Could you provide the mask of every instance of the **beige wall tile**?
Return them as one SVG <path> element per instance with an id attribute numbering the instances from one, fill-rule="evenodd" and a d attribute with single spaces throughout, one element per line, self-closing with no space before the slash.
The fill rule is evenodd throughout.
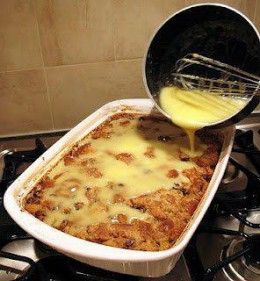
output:
<path id="1" fill-rule="evenodd" d="M 0 135 L 23 133 L 52 129 L 52 122 L 46 98 L 46 85 L 44 77 L 43 70 L 27 70 L 23 71 L 19 71 L 4 73 L 0 74 Z"/>
<path id="2" fill-rule="evenodd" d="M 36 20 L 34 13 L 32 2 L 28 0 L 10 0 L 6 1 L 2 0 L 0 3 L 0 71 L 34 68 L 42 66 L 42 62 L 40 50 L 40 46 Z"/>
<path id="3" fill-rule="evenodd" d="M 246 0 L 221 0 L 217 1 L 211 0 L 185 0 L 186 4 L 189 5 L 203 3 L 216 3 L 225 4 L 233 7 L 239 9 L 241 6 L 241 1 L 248 1 Z"/>
<path id="4" fill-rule="evenodd" d="M 83 65 L 48 68 L 47 75 L 54 119 L 55 128 L 65 128 L 73 126 L 101 106 L 109 101 L 117 99 L 142 97 L 146 97 L 145 91 L 143 85 L 141 71 L 141 59 L 132 61 L 111 62 L 91 63 Z"/>
<path id="5" fill-rule="evenodd" d="M 113 37 L 114 35 L 112 21 L 113 21 L 112 0 L 52 0 L 36 0 L 35 2 L 42 47 L 44 61 L 46 66 L 51 66 L 67 64 L 74 64 L 97 61 L 110 60 L 114 59 L 114 46 Z"/>
<path id="6" fill-rule="evenodd" d="M 220 3 L 231 6 L 232 7 L 239 10 L 245 14 L 253 20 L 254 16 L 254 12 L 257 0 L 221 0 L 217 1 L 213 0 L 185 0 L 186 4 L 189 5 L 201 3 Z"/>
<path id="7" fill-rule="evenodd" d="M 254 20 L 254 16 L 257 2 L 259 2 L 259 0 L 241 0 L 241 3 L 240 10 L 246 15 L 253 21 Z"/>
<path id="8" fill-rule="evenodd" d="M 115 17 L 116 39 L 115 48 L 116 46 L 116 58 L 119 59 L 135 58 L 143 56 L 148 43 L 151 36 L 157 27 L 172 13 L 188 5 L 201 3 L 204 2 L 217 2 L 213 0 L 179 0 L 175 1 L 171 0 L 115 0 Z M 241 11 L 247 15 L 253 20 L 254 18 L 254 13 L 257 0 L 223 0 L 218 2 L 229 5 Z"/>
<path id="9" fill-rule="evenodd" d="M 254 20 L 254 22 L 259 32 L 260 32 L 260 1 L 257 1 L 256 6 Z"/>
<path id="10" fill-rule="evenodd" d="M 116 39 L 116 59 L 123 59 L 143 57 L 146 47 L 151 36 L 157 27 L 172 13 L 184 7 L 184 0 L 115 0 L 115 17 Z"/>

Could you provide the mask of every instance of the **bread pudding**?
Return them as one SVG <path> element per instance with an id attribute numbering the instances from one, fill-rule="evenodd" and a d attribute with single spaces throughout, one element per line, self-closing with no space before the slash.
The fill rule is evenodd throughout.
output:
<path id="1" fill-rule="evenodd" d="M 26 210 L 38 219 L 59 230 L 79 238 L 109 246 L 129 249 L 149 251 L 158 251 L 170 248 L 180 236 L 189 222 L 207 188 L 218 160 L 222 142 L 216 137 L 202 131 L 197 136 L 195 151 L 190 151 L 186 134 L 179 128 L 173 125 L 170 121 L 159 116 L 124 113 L 114 114 L 92 131 L 83 139 L 72 147 L 34 186 L 24 199 L 23 205 Z"/>

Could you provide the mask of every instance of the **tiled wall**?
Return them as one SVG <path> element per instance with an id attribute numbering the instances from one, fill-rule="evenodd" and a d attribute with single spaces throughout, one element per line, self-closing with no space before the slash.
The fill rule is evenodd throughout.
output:
<path id="1" fill-rule="evenodd" d="M 0 0 L 0 135 L 12 135 L 66 128 L 71 127 L 104 103 L 116 99 L 133 97 L 146 97 L 142 82 L 141 69 L 142 58 L 147 41 L 157 25 L 171 13 L 187 5 L 204 1 L 187 0 L 40 0 Z M 246 14 L 260 26 L 260 0 L 225 0 L 220 2 L 228 4 L 240 10 Z"/>

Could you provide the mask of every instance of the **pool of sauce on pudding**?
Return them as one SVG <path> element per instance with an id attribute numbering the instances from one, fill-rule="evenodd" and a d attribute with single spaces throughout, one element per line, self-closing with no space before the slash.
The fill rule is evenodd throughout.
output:
<path id="1" fill-rule="evenodd" d="M 147 221 L 152 217 L 149 213 L 132 207 L 126 202 L 130 199 L 155 192 L 162 188 L 170 190 L 175 186 L 181 186 L 190 181 L 181 171 L 198 166 L 192 161 L 183 161 L 178 157 L 180 150 L 191 157 L 188 141 L 181 129 L 164 120 L 160 121 L 149 119 L 140 122 L 139 118 L 112 120 L 110 124 L 110 137 L 93 139 L 91 134 L 84 138 L 79 146 L 87 144 L 86 151 L 78 155 L 68 164 L 64 156 L 47 174 L 48 179 L 53 183 L 51 188 L 45 188 L 42 201 L 47 203 L 51 201 L 51 205 L 44 219 L 47 224 L 58 228 L 64 220 L 74 223 L 70 231 L 75 232 L 82 227 L 101 223 L 114 222 L 119 214 L 126 215 L 128 224 L 137 219 Z M 195 156 L 200 156 L 205 152 L 207 145 L 198 141 Z M 164 142 L 159 139 L 161 135 L 172 136 L 172 140 Z M 176 175 L 168 175 L 173 168 Z M 144 130 L 138 130 L 140 125 Z"/>
<path id="2" fill-rule="evenodd" d="M 171 118 L 174 123 L 184 129 L 188 136 L 190 143 L 191 151 L 195 151 L 195 132 L 204 127 L 226 119 L 232 116 L 238 112 L 244 107 L 248 100 L 247 99 L 223 96 L 217 95 L 213 95 L 208 92 L 195 90 L 193 91 L 189 91 L 181 89 L 175 86 L 162 88 L 159 97 L 161 107 Z"/>

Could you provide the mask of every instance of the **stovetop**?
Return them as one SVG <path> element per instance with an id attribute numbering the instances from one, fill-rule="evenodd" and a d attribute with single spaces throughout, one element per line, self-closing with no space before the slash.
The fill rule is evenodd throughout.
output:
<path id="1" fill-rule="evenodd" d="M 251 281 L 260 280 L 260 173 L 260 115 L 245 120 L 237 126 L 236 139 L 228 166 L 224 177 L 217 193 L 205 217 L 176 266 L 169 274 L 163 277 L 152 279 L 158 281 L 189 281 L 194 280 L 198 281 L 209 280 L 221 281 L 228 280 L 242 280 Z M 41 154 L 61 137 L 61 133 L 46 135 L 4 139 L 0 140 L 0 192 L 0 281 L 19 280 L 51 280 L 55 281 L 76 280 L 151 280 L 147 278 L 135 277 L 110 272 L 92 267 L 73 260 L 58 253 L 28 235 L 15 224 L 3 208 L 2 197 L 5 189 L 11 184 L 15 177 L 20 174 Z"/>

